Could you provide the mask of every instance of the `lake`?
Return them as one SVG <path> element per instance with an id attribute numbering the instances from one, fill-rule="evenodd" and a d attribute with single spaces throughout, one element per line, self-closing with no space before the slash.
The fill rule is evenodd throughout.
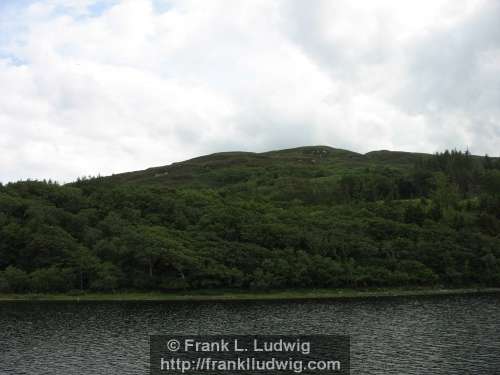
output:
<path id="1" fill-rule="evenodd" d="M 500 294 L 483 295 L 385 298 L 374 298 L 330 301 L 188 302 L 0 302 L 0 374 L 136 374 L 147 373 L 149 354 L 149 334 L 347 334 L 351 336 L 351 374 L 500 374 Z"/>

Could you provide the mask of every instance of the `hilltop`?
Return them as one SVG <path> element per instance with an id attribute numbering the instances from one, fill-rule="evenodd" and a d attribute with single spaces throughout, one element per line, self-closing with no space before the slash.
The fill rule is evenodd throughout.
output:
<path id="1" fill-rule="evenodd" d="M 367 168 L 386 167 L 399 169 L 410 168 L 420 160 L 432 157 L 428 154 L 392 151 L 373 151 L 366 154 L 361 154 L 351 151 L 324 146 L 308 146 L 260 153 L 244 152 L 222 152 L 199 157 L 165 166 L 150 168 L 143 170 L 118 174 L 107 177 L 108 181 L 115 183 L 129 183 L 177 186 L 187 185 L 212 187 L 235 183 L 259 176 L 274 174 L 293 176 L 338 176 L 344 173 L 355 173 Z"/>

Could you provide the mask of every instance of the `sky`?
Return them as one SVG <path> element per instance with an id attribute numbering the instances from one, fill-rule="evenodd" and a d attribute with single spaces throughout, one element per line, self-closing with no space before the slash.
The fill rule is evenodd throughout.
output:
<path id="1" fill-rule="evenodd" d="M 163 165 L 210 153 L 236 150 L 257 152 L 308 145 L 326 145 L 363 153 L 381 149 L 432 152 L 455 148 L 481 155 L 500 156 L 500 1 L 496 0 L 314 0 L 0 0 L 0 182 L 49 178 L 66 183 L 80 176 L 105 175 Z"/>

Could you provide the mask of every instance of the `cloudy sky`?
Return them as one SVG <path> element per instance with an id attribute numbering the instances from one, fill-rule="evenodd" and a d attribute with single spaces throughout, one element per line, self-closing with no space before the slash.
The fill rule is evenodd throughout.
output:
<path id="1" fill-rule="evenodd" d="M 500 155 L 500 0 L 379 0 L 369 1 L 337 0 L 197 0 L 0 0 L 0 181 L 46 177 L 68 182 L 81 175 L 108 174 L 162 165 L 213 152 L 235 150 L 261 151 L 305 145 L 321 144 L 363 152 L 380 149 L 433 152 L 447 148 L 469 149 L 476 154 Z"/>

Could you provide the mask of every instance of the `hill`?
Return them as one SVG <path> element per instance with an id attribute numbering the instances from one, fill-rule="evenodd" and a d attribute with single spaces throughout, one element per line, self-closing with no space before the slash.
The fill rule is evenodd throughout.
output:
<path id="1" fill-rule="evenodd" d="M 404 152 L 374 151 L 365 155 L 341 149 L 337 149 L 326 146 L 309 146 L 261 153 L 241 152 L 226 152 L 212 154 L 165 166 L 151 168 L 141 171 L 130 172 L 106 177 L 110 183 L 124 183 L 179 186 L 216 187 L 271 175 L 309 177 L 314 175 L 337 176 L 346 173 L 356 173 L 367 168 L 386 167 L 401 169 L 412 167 L 417 161 L 430 157 L 432 155 Z"/>
<path id="2" fill-rule="evenodd" d="M 316 288 L 411 287 L 444 285 L 455 287 L 500 285 L 500 162 L 498 158 L 472 156 L 468 152 L 448 151 L 434 155 L 403 152 L 377 151 L 364 154 L 323 146 L 313 146 L 261 153 L 239 152 L 217 153 L 165 166 L 104 177 L 84 178 L 63 186 L 51 182 L 23 181 L 0 186 L 0 292 L 65 292 L 76 289 L 102 291 L 131 290 L 171 290 L 225 288 L 261 290 L 291 288 Z"/>

